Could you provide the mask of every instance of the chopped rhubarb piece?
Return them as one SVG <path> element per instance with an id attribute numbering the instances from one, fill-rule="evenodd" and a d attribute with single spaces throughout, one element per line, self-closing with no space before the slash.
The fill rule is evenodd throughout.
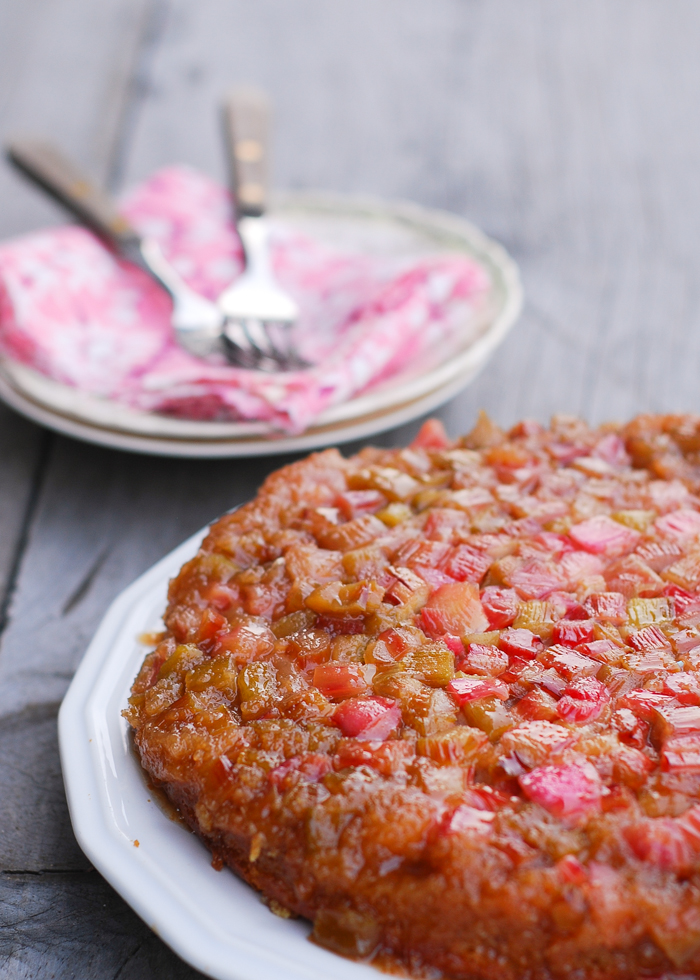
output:
<path id="1" fill-rule="evenodd" d="M 217 635 L 210 648 L 211 654 L 217 656 L 222 653 L 230 653 L 238 665 L 253 661 L 269 654 L 274 647 L 275 638 L 267 624 L 259 621 L 251 620 L 238 625 L 231 632 L 222 632 Z"/>
<path id="2" fill-rule="evenodd" d="M 490 506 L 494 503 L 494 499 L 491 493 L 485 487 L 474 487 L 456 491 L 451 494 L 450 500 L 453 505 L 467 512 L 477 511 Z"/>
<path id="3" fill-rule="evenodd" d="M 469 517 L 460 510 L 436 508 L 429 512 L 428 516 L 423 529 L 424 536 L 430 541 L 449 542 L 453 539 L 456 530 L 468 532 L 470 524 Z"/>
<path id="4" fill-rule="evenodd" d="M 641 539 L 640 533 L 615 521 L 604 515 L 598 515 L 571 527 L 569 534 L 573 541 L 580 547 L 586 551 L 595 554 L 603 554 L 609 557 L 615 557 L 633 550 Z"/>
<path id="5" fill-rule="evenodd" d="M 544 646 L 540 637 L 526 629 L 516 629 L 510 628 L 503 631 L 499 639 L 499 648 L 510 656 L 516 657 L 525 660 L 535 659 Z"/>
<path id="6" fill-rule="evenodd" d="M 440 450 L 448 448 L 451 444 L 451 441 L 447 435 L 443 423 L 438 419 L 432 418 L 425 421 L 411 444 L 412 449 Z"/>
<path id="7" fill-rule="evenodd" d="M 626 466 L 630 464 L 630 458 L 626 451 L 624 442 L 618 435 L 611 433 L 601 438 L 592 451 L 591 455 L 598 458 L 602 459 L 611 465 L 617 467 Z"/>
<path id="8" fill-rule="evenodd" d="M 581 765 L 545 766 L 519 776 L 519 783 L 528 798 L 537 803 L 568 825 L 575 826 L 585 823 L 590 817 L 600 812 L 601 804 L 602 786 L 597 772 L 591 764 L 586 762 Z"/>
<path id="9" fill-rule="evenodd" d="M 454 579 L 437 568 L 418 564 L 414 564 L 413 569 L 429 586 L 432 591 L 443 585 L 453 582 Z"/>
<path id="10" fill-rule="evenodd" d="M 558 719 L 557 704 L 556 698 L 546 690 L 536 687 L 519 700 L 515 708 L 519 716 L 525 720 L 542 720 L 553 721 Z"/>
<path id="11" fill-rule="evenodd" d="M 643 544 L 636 550 L 636 554 L 654 571 L 658 573 L 662 572 L 676 561 L 683 554 L 682 549 L 676 542 L 665 540 L 667 541 L 653 541 Z"/>
<path id="12" fill-rule="evenodd" d="M 509 584 L 515 589 L 521 598 L 528 599 L 539 599 L 544 598 L 557 589 L 562 589 L 566 584 L 566 580 L 553 562 L 546 562 L 535 560 L 529 560 L 511 572 Z"/>
<path id="13" fill-rule="evenodd" d="M 401 708 L 395 700 L 374 696 L 367 698 L 351 698 L 342 702 L 331 715 L 331 719 L 344 735 L 364 741 L 371 740 L 384 740 L 395 730 L 401 719 Z"/>
<path id="14" fill-rule="evenodd" d="M 366 663 L 385 668 L 404 658 L 413 651 L 418 649 L 425 641 L 420 631 L 412 627 L 392 627 L 381 632 L 374 641 L 370 641 L 365 651 L 364 658 Z"/>
<path id="15" fill-rule="evenodd" d="M 696 804 L 676 819 L 677 824 L 681 827 L 687 839 L 697 854 L 700 850 L 700 805 Z"/>
<path id="16" fill-rule="evenodd" d="M 587 876 L 585 868 L 575 856 L 571 854 L 567 854 L 557 862 L 556 868 L 562 880 L 568 884 L 582 884 L 587 881 Z"/>
<path id="17" fill-rule="evenodd" d="M 643 653 L 633 653 L 625 652 L 620 658 L 620 665 L 628 670 L 643 674 L 655 673 L 664 670 L 667 666 L 667 655 L 664 651 L 656 650 L 651 650 Z"/>
<path id="18" fill-rule="evenodd" d="M 343 617 L 343 618 L 322 614 L 317 617 L 316 624 L 316 628 L 328 632 L 329 636 L 350 635 L 357 635 L 363 633 L 365 629 L 365 620 L 361 617 Z"/>
<path id="19" fill-rule="evenodd" d="M 555 669 L 547 668 L 538 661 L 531 661 L 521 670 L 517 678 L 518 683 L 526 686 L 535 685 L 544 689 L 558 698 L 563 692 L 568 682 L 556 673 Z"/>
<path id="20" fill-rule="evenodd" d="M 235 586 L 230 586 L 215 582 L 200 593 L 203 599 L 218 612 L 224 612 L 232 606 L 235 602 L 240 600 L 240 589 Z"/>
<path id="21" fill-rule="evenodd" d="M 372 665 L 363 665 L 355 663 L 332 662 L 321 664 L 314 669 L 313 684 L 329 699 L 340 699 L 361 694 L 368 689 L 370 676 L 374 669 Z"/>
<path id="22" fill-rule="evenodd" d="M 313 590 L 305 600 L 305 605 L 314 612 L 325 616 L 352 619 L 374 612 L 381 604 L 385 590 L 372 581 L 360 581 L 349 584 L 335 582 L 320 586 Z"/>
<path id="23" fill-rule="evenodd" d="M 683 672 L 666 677 L 664 682 L 663 693 L 671 696 L 682 705 L 700 705 L 700 680 L 695 673 Z"/>
<path id="24" fill-rule="evenodd" d="M 481 834 L 490 833 L 495 816 L 494 812 L 480 809 L 467 805 L 461 805 L 446 819 L 442 827 L 443 833 L 450 835 L 465 832 L 475 832 Z"/>
<path id="25" fill-rule="evenodd" d="M 583 643 L 587 643 L 594 640 L 594 632 L 593 628 L 594 624 L 592 620 L 562 620 L 554 624 L 552 635 L 553 642 L 565 645 L 571 647 L 576 647 Z"/>
<path id="26" fill-rule="evenodd" d="M 572 732 L 559 724 L 553 724 L 545 720 L 534 720 L 522 724 L 508 732 L 502 737 L 499 747 L 500 751 L 506 754 L 516 753 L 518 758 L 526 768 L 531 769 L 542 766 L 555 753 L 564 749 L 573 739 Z"/>
<path id="27" fill-rule="evenodd" d="M 588 455 L 590 450 L 586 447 L 573 444 L 566 442 L 552 442 L 546 447 L 549 454 L 558 462 L 563 466 L 567 465 L 577 458 Z"/>
<path id="28" fill-rule="evenodd" d="M 561 719 L 569 723 L 579 723 L 591 721 L 598 717 L 604 708 L 610 701 L 610 694 L 603 684 L 594 677 L 582 677 L 573 682 L 564 692 L 557 704 L 557 710 Z"/>
<path id="29" fill-rule="evenodd" d="M 664 580 L 658 575 L 636 554 L 630 554 L 616 561 L 606 569 L 605 576 L 608 587 L 612 590 L 621 592 L 629 597 L 653 597 L 661 594 L 664 587 Z"/>
<path id="30" fill-rule="evenodd" d="M 660 513 L 666 513 L 682 507 L 688 502 L 690 494 L 686 486 L 680 480 L 674 479 L 672 480 L 652 480 L 647 487 L 647 492 L 650 498 L 652 507 Z"/>
<path id="31" fill-rule="evenodd" d="M 439 765 L 458 765 L 472 761 L 480 749 L 484 747 L 488 740 L 485 733 L 477 729 L 466 726 L 459 726 L 448 731 L 430 736 L 419 738 L 415 744 L 416 750 L 419 756 L 427 757 Z"/>
<path id="32" fill-rule="evenodd" d="M 497 647 L 474 643 L 470 643 L 466 655 L 460 659 L 459 668 L 467 672 L 483 676 L 497 676 L 505 671 L 508 667 L 508 655 Z"/>
<path id="33" fill-rule="evenodd" d="M 671 738 L 700 733 L 700 705 L 688 705 L 660 704 L 652 710 L 652 721 L 654 730 L 660 740 L 665 742 Z"/>
<path id="34" fill-rule="evenodd" d="M 661 752 L 661 769 L 669 772 L 679 772 L 700 773 L 700 732 L 669 739 L 664 745 Z"/>
<path id="35" fill-rule="evenodd" d="M 286 782 L 288 776 L 293 773 L 298 773 L 305 782 L 318 782 L 331 770 L 331 759 L 326 755 L 310 753 L 305 755 L 292 757 L 271 770 L 269 775 L 270 781 L 273 785 L 279 787 Z"/>
<path id="36" fill-rule="evenodd" d="M 519 600 L 517 593 L 512 589 L 501 589 L 494 587 L 486 587 L 481 596 L 482 606 L 492 629 L 500 629 L 510 626 L 516 618 Z"/>
<path id="37" fill-rule="evenodd" d="M 628 621 L 630 625 L 638 629 L 650 625 L 667 622 L 673 618 L 673 601 L 667 597 L 642 598 L 638 597 L 628 600 Z"/>
<path id="38" fill-rule="evenodd" d="M 419 609 L 427 600 L 430 590 L 429 585 L 410 568 L 398 566 L 389 566 L 389 572 L 396 578 L 387 588 L 385 595 L 385 600 L 394 605 L 409 605 L 415 610 Z"/>
<path id="39" fill-rule="evenodd" d="M 694 537 L 700 534 L 700 513 L 687 509 L 680 509 L 660 517 L 655 523 L 655 528 L 660 534 L 673 539 L 686 539 Z"/>
<path id="40" fill-rule="evenodd" d="M 528 466 L 534 462 L 532 455 L 522 446 L 509 443 L 502 443 L 501 445 L 492 447 L 485 455 L 485 461 L 498 470 L 505 471 L 502 478 L 508 479 L 512 474 L 512 472 Z"/>
<path id="41" fill-rule="evenodd" d="M 673 598 L 676 611 L 681 610 L 686 602 L 694 601 L 695 596 L 690 592 L 675 583 L 669 582 L 664 586 L 664 595 Z"/>
<path id="42" fill-rule="evenodd" d="M 677 597 L 673 601 L 677 612 L 677 616 L 679 624 L 685 627 L 691 627 L 700 626 L 700 596 L 695 596 L 690 600 L 681 605 Z"/>
<path id="43" fill-rule="evenodd" d="M 391 776 L 404 769 L 406 765 L 415 755 L 415 746 L 413 742 L 400 739 L 393 739 L 388 741 L 370 740 L 370 741 L 360 739 L 345 739 L 340 742 L 336 754 L 333 758 L 333 769 L 340 770 L 350 767 L 363 765 L 376 770 L 385 776 Z"/>
<path id="44" fill-rule="evenodd" d="M 439 638 L 453 653 L 457 657 L 463 658 L 465 651 L 464 645 L 461 638 L 452 634 L 446 633 Z"/>
<path id="45" fill-rule="evenodd" d="M 532 547 L 545 552 L 551 557 L 558 560 L 566 553 L 573 553 L 574 547 L 568 537 L 556 533 L 544 531 L 534 535 L 530 543 Z"/>
<path id="46" fill-rule="evenodd" d="M 657 626 L 651 625 L 632 633 L 628 637 L 629 644 L 637 651 L 644 652 L 651 650 L 670 649 L 670 642 Z"/>
<path id="47" fill-rule="evenodd" d="M 601 639 L 582 644 L 577 647 L 577 652 L 600 663 L 613 663 L 618 659 L 620 652 L 620 647 L 608 639 Z"/>
<path id="48" fill-rule="evenodd" d="M 443 541 L 416 540 L 414 538 L 401 547 L 395 556 L 395 564 L 415 569 L 419 566 L 436 568 L 440 566 L 450 552 L 450 545 Z"/>
<path id="49" fill-rule="evenodd" d="M 501 700 L 506 700 L 509 696 L 509 687 L 498 679 L 479 676 L 465 676 L 463 677 L 456 677 L 447 685 L 446 690 L 456 699 L 460 706 L 472 701 L 495 696 Z"/>
<path id="50" fill-rule="evenodd" d="M 199 627 L 196 636 L 196 643 L 204 653 L 211 653 L 215 647 L 218 634 L 227 631 L 229 627 L 229 623 L 222 614 L 208 608 L 207 607 L 201 617 Z"/>
<path id="51" fill-rule="evenodd" d="M 471 582 L 455 582 L 439 586 L 430 596 L 420 615 L 420 627 L 432 638 L 438 638 L 445 633 L 462 636 L 467 633 L 483 632 L 488 629 L 489 623 L 480 602 L 478 588 Z"/>
<path id="52" fill-rule="evenodd" d="M 444 571 L 454 579 L 460 581 L 480 582 L 486 572 L 492 563 L 492 559 L 487 555 L 467 545 L 462 544 L 454 547 L 443 565 Z"/>
<path id="53" fill-rule="evenodd" d="M 379 490 L 350 490 L 339 493 L 335 499 L 335 505 L 342 514 L 348 521 L 365 514 L 373 514 L 385 506 L 388 500 Z"/>
<path id="54" fill-rule="evenodd" d="M 523 438 L 540 435 L 544 430 L 543 426 L 537 421 L 533 419 L 524 419 L 514 425 L 511 429 L 508 434 L 511 439 Z"/>
<path id="55" fill-rule="evenodd" d="M 671 582 L 687 588 L 695 590 L 700 584 L 700 553 L 695 545 L 695 550 L 666 567 L 663 573 L 663 578 Z"/>
<path id="56" fill-rule="evenodd" d="M 590 677 L 598 672 L 600 664 L 567 647 L 556 645 L 552 645 L 539 658 L 545 666 L 554 668 L 565 680 L 572 681 L 579 677 Z"/>
<path id="57" fill-rule="evenodd" d="M 632 745 L 630 739 L 625 740 L 620 736 L 621 743 L 611 755 L 613 763 L 613 769 L 612 773 L 615 783 L 624 785 L 634 790 L 638 790 L 643 786 L 649 775 L 656 767 L 656 763 L 640 750 L 646 746 L 646 738 L 640 740 L 636 746 Z M 606 807 L 612 802 L 614 808 L 615 801 L 608 798 L 605 802 Z M 613 783 L 612 791 L 617 787 Z M 640 727 L 644 724 L 640 722 Z"/>
<path id="58" fill-rule="evenodd" d="M 622 696 L 619 701 L 619 707 L 631 710 L 635 716 L 646 721 L 651 721 L 655 709 L 660 706 L 666 705 L 672 701 L 672 697 L 668 695 L 650 691 L 642 690 L 638 691 L 632 691 Z"/>
<path id="59" fill-rule="evenodd" d="M 605 566 L 601 559 L 595 555 L 584 551 L 575 551 L 565 554 L 561 559 L 559 565 L 562 574 L 571 588 L 575 588 L 581 582 L 594 576 L 602 574 Z"/>
<path id="60" fill-rule="evenodd" d="M 627 601 L 624 595 L 618 592 L 600 592 L 588 596 L 584 605 L 586 609 L 592 617 L 617 625 L 621 625 L 627 622 Z"/>
<path id="61" fill-rule="evenodd" d="M 670 640 L 674 650 L 677 656 L 681 656 L 696 648 L 700 643 L 700 631 L 695 627 L 687 628 L 671 635 Z"/>
<path id="62" fill-rule="evenodd" d="M 654 819 L 641 820 L 624 828 L 623 835 L 638 858 L 663 870 L 679 873 L 687 872 L 693 865 L 695 853 L 682 828 L 674 818 L 659 817 Z"/>
<path id="63" fill-rule="evenodd" d="M 561 618 L 574 621 L 583 620 L 590 618 L 586 610 L 573 593 L 564 591 L 555 591 L 548 596 L 548 600 L 554 607 Z"/>

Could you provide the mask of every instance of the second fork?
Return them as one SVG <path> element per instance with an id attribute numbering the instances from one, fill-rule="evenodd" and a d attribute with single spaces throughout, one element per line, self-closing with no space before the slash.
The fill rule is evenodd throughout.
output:
<path id="1" fill-rule="evenodd" d="M 295 352 L 290 340 L 290 331 L 299 316 L 297 304 L 277 283 L 270 263 L 268 226 L 265 217 L 270 108 L 265 94 L 253 88 L 239 88 L 231 91 L 225 101 L 223 108 L 225 142 L 229 165 L 231 189 L 238 230 L 245 256 L 245 269 L 242 275 L 219 296 L 218 305 L 225 317 L 224 340 L 229 358 L 243 366 L 268 371 L 293 370 L 308 366 Z"/>

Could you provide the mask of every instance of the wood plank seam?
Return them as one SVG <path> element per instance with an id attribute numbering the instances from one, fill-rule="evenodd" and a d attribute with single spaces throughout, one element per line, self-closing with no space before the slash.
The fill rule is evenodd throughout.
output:
<path id="1" fill-rule="evenodd" d="M 0 872 L 0 876 L 5 876 L 12 877 L 23 876 L 40 877 L 46 875 L 66 875 L 89 874 L 94 872 L 94 868 L 61 868 L 57 869 L 44 868 L 36 870 L 16 869 L 4 869 Z"/>
<path id="2" fill-rule="evenodd" d="M 51 451 L 55 438 L 53 434 L 47 430 L 42 434 L 40 447 L 34 472 L 32 478 L 26 505 L 5 588 L 0 605 L 0 641 L 8 623 L 10 608 L 24 554 L 28 541 L 41 494 L 46 478 Z"/>
<path id="3" fill-rule="evenodd" d="M 106 186 L 111 193 L 117 192 L 121 187 L 127 167 L 127 159 L 142 109 L 150 93 L 152 80 L 154 62 L 167 28 L 172 5 L 171 0 L 150 0 L 144 12 L 143 24 L 134 54 L 133 65 L 126 87 L 122 107 L 117 124 L 113 148 L 107 165 Z"/>

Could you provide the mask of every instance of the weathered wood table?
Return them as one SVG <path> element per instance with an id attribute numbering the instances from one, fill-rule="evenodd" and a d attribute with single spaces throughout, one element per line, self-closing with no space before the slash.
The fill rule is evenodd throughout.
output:
<path id="1" fill-rule="evenodd" d="M 525 316 L 478 382 L 441 412 L 451 432 L 465 431 L 482 405 L 501 423 L 559 412 L 580 413 L 591 420 L 627 417 L 639 410 L 700 408 L 700 151 L 696 107 L 700 88 L 700 7 L 692 0 L 202 0 L 0 0 L 0 133 L 47 133 L 115 191 L 165 163 L 184 160 L 222 178 L 215 101 L 229 83 L 248 79 L 269 89 L 277 105 L 276 182 L 284 188 L 324 188 L 405 198 L 463 213 L 502 241 L 521 264 L 527 296 Z M 106 451 L 47 433 L 2 408 L 0 418 L 0 970 L 2 978 L 169 978 L 195 975 L 143 924 L 90 866 L 71 833 L 58 760 L 55 713 L 98 621 L 114 596 L 144 569 L 210 518 L 248 497 L 281 458 L 193 463 Z M 0 237 L 7 237 L 64 219 L 3 166 L 0 170 Z M 406 440 L 416 426 L 381 437 L 386 444 Z"/>

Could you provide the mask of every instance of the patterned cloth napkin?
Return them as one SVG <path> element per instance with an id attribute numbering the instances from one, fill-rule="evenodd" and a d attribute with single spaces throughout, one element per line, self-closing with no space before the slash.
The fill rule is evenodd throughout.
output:
<path id="1" fill-rule="evenodd" d="M 281 430 L 294 433 L 305 430 L 321 412 L 465 339 L 465 322 L 478 335 L 476 314 L 486 301 L 490 284 L 486 270 L 465 255 L 442 255 L 410 260 L 334 250 L 276 220 L 272 226 L 272 261 L 279 283 L 295 297 L 302 313 L 294 331 L 294 343 L 312 367 L 291 373 L 265 374 L 228 365 L 222 358 L 199 359 L 177 346 L 170 325 L 170 300 L 144 272 L 113 255 L 95 236 L 81 227 L 67 226 L 35 233 L 0 244 L 0 352 L 51 378 L 89 393 L 148 411 L 195 419 L 266 420 Z M 168 258 L 194 289 L 213 300 L 242 269 L 242 250 L 230 217 L 230 200 L 224 188 L 202 174 L 183 167 L 170 167 L 157 173 L 123 200 L 122 210 L 140 231 L 158 240 Z"/>

